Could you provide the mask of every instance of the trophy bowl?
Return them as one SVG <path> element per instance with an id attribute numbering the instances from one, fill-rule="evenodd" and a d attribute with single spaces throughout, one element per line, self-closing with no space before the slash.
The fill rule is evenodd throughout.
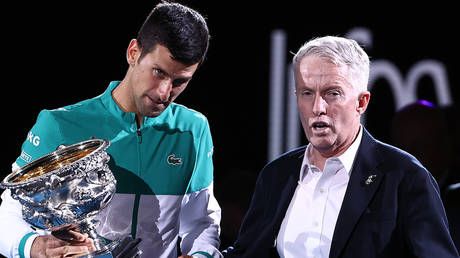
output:
<path id="1" fill-rule="evenodd" d="M 96 231 L 97 222 L 93 218 L 110 203 L 116 189 L 116 181 L 107 164 L 110 158 L 105 151 L 110 145 L 109 140 L 93 139 L 67 146 L 59 147 L 56 151 L 41 157 L 6 176 L 0 184 L 0 188 L 10 189 L 12 197 L 21 203 L 23 219 L 37 228 L 51 231 L 53 235 L 60 237 L 52 232 L 58 232 L 70 228 L 87 234 L 93 239 L 98 253 L 107 249 L 102 239 L 98 238 Z"/>

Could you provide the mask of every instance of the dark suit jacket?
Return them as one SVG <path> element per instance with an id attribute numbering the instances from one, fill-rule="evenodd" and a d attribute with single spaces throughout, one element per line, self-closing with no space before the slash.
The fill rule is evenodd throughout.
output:
<path id="1" fill-rule="evenodd" d="M 459 251 L 460 247 L 460 181 L 447 187 L 444 197 L 444 204 L 446 211 L 447 216 L 449 223 L 450 231 L 453 241 Z M 459 171 L 454 171 L 457 172 Z"/>
<path id="2" fill-rule="evenodd" d="M 349 182 L 335 228 L 329 257 L 349 257 L 355 258 L 388 257 L 392 258 L 405 257 L 459 257 L 448 230 L 448 224 L 436 181 L 431 175 L 413 156 L 389 145 L 376 141 L 364 128 L 362 140 L 357 153 L 351 173 Z M 227 250 L 226 257 L 278 257 L 275 240 L 299 180 L 300 170 L 306 146 L 287 152 L 266 166 L 259 175 L 250 207 L 242 224 L 238 238 L 233 247 Z M 366 180 L 374 174 L 373 182 L 366 184 Z"/>

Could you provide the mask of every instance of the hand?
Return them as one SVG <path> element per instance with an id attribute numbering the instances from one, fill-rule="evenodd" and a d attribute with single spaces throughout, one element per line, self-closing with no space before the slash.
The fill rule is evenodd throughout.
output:
<path id="1" fill-rule="evenodd" d="M 194 258 L 192 256 L 186 255 L 182 255 L 177 258 Z"/>
<path id="2" fill-rule="evenodd" d="M 81 255 L 87 254 L 96 250 L 92 239 L 88 238 L 86 234 L 82 234 L 75 231 L 69 230 L 68 233 L 73 236 L 71 240 L 67 240 L 65 241 L 57 238 L 52 235 L 46 236 L 40 236 L 35 239 L 32 245 L 31 250 L 31 258 L 58 257 L 77 257 Z"/>

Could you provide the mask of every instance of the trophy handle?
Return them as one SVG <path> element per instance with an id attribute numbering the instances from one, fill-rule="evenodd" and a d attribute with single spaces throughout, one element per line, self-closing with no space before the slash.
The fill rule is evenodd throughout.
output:
<path id="1" fill-rule="evenodd" d="M 87 233 L 90 238 L 94 240 L 93 241 L 97 251 L 100 251 L 106 249 L 105 245 L 104 240 L 99 237 L 96 231 L 97 226 L 101 223 L 95 219 L 87 218 L 78 223 L 78 225 L 82 233 Z"/>

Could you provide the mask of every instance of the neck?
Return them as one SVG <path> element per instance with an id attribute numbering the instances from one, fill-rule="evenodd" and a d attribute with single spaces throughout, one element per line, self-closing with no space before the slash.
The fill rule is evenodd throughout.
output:
<path id="1" fill-rule="evenodd" d="M 130 101 L 132 98 L 128 89 L 129 87 L 128 83 L 124 80 L 112 91 L 112 96 L 114 100 L 119 107 L 123 112 L 134 112 L 134 108 L 133 101 Z"/>
<path id="2" fill-rule="evenodd" d="M 323 171 L 325 164 L 326 160 L 333 156 L 325 156 L 322 152 L 318 151 L 314 146 L 311 150 L 311 151 L 308 158 L 310 163 L 315 166 L 319 168 L 322 172 Z"/>
<path id="3" fill-rule="evenodd" d="M 351 142 L 342 146 L 339 146 L 335 148 L 321 149 L 316 148 L 312 145 L 311 151 L 308 155 L 309 160 L 311 164 L 316 166 L 317 167 L 322 171 L 323 171 L 325 164 L 326 160 L 333 157 L 338 157 L 345 153 L 347 149 L 351 146 L 356 139 L 360 131 L 360 126 L 359 126 L 351 141 Z"/>
<path id="4" fill-rule="evenodd" d="M 141 126 L 143 121 L 143 117 L 141 115 L 137 114 L 135 116 L 136 119 L 136 123 L 138 130 Z"/>
<path id="5" fill-rule="evenodd" d="M 143 116 L 138 113 L 132 97 L 130 93 L 128 83 L 125 78 L 112 92 L 112 96 L 115 102 L 122 111 L 128 113 L 135 113 L 137 128 L 139 128 L 143 121 Z"/>

